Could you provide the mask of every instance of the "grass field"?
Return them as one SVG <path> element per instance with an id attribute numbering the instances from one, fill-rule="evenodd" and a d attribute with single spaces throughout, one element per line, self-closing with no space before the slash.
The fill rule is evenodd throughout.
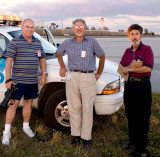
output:
<path id="1" fill-rule="evenodd" d="M 22 120 L 21 111 L 20 107 L 17 111 L 17 114 L 12 126 L 12 135 L 11 142 L 10 146 L 5 146 L 0 143 L 0 157 L 128 157 L 129 152 L 123 150 L 124 143 L 127 143 L 128 137 L 127 119 L 124 113 L 124 106 L 115 115 L 111 116 L 96 116 L 94 119 L 93 133 L 92 146 L 90 150 L 83 149 L 82 145 L 73 148 L 70 144 L 71 139 L 70 138 L 70 132 L 68 131 L 63 132 L 59 130 L 54 134 L 53 138 L 46 142 L 40 142 L 35 138 L 29 139 L 22 131 Z M 148 154 L 152 157 L 160 157 L 160 94 L 153 93 L 153 100 L 151 120 L 150 130 L 149 137 L 149 144 L 147 148 Z M 37 111 L 33 110 L 31 121 L 30 125 L 33 130 L 39 132 L 38 137 L 45 139 L 49 136 L 47 132 L 51 129 L 46 127 L 44 119 L 39 117 Z M 6 111 L 4 109 L 0 109 L 0 139 L 2 136 L 2 132 L 4 128 L 5 114 Z"/>

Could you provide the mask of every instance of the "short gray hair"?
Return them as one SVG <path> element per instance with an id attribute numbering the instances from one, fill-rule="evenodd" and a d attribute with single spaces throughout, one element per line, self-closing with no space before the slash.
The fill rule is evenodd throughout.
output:
<path id="1" fill-rule="evenodd" d="M 27 21 L 32 21 L 34 24 L 34 20 L 30 18 L 25 19 L 23 20 L 21 25 L 25 25 L 23 24 Z"/>
<path id="2" fill-rule="evenodd" d="M 73 26 L 74 26 L 76 22 L 82 22 L 85 26 L 86 28 L 87 26 L 85 20 L 84 20 L 80 18 L 81 19 L 77 19 L 72 22 Z"/>

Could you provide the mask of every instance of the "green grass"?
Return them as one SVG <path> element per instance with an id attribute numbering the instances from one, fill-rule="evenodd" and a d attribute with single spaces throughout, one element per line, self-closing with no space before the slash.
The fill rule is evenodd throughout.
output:
<path id="1" fill-rule="evenodd" d="M 78 147 L 73 147 L 70 144 L 70 132 L 65 132 L 57 131 L 54 135 L 52 139 L 46 142 L 40 142 L 35 138 L 29 139 L 22 131 L 22 120 L 21 111 L 20 107 L 17 111 L 17 115 L 12 125 L 12 135 L 11 142 L 10 146 L 5 146 L 0 143 L 0 157 L 128 157 L 130 152 L 123 150 L 123 145 L 127 142 L 128 138 L 128 134 L 127 121 L 126 117 L 124 113 L 124 106 L 113 116 L 96 116 L 94 119 L 93 133 L 92 146 L 90 150 L 83 150 L 82 144 Z M 148 153 L 152 157 L 160 157 L 160 94 L 153 93 L 153 98 L 152 111 L 149 136 L 149 144 L 147 148 Z M 38 137 L 42 137 L 46 138 L 49 136 L 45 133 L 51 129 L 46 127 L 44 119 L 40 118 L 36 110 L 33 110 L 32 116 L 30 124 L 34 131 L 39 131 Z M 0 135 L 0 139 L 2 136 L 2 132 L 4 128 L 5 116 L 5 110 L 0 108 L 0 128 L 1 132 Z"/>

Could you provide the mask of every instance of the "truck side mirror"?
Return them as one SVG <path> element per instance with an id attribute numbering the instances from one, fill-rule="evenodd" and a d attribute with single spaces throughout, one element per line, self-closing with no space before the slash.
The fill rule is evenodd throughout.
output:
<path id="1" fill-rule="evenodd" d="M 58 48 L 60 45 L 60 43 L 59 43 L 56 44 Z"/>

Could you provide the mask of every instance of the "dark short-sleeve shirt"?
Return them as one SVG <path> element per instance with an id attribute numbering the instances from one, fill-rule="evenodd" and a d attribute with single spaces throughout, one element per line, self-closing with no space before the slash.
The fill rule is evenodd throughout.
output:
<path id="1" fill-rule="evenodd" d="M 141 42 L 139 46 L 136 51 L 137 52 L 133 52 L 132 49 L 132 47 L 126 49 L 126 50 L 120 62 L 121 65 L 125 67 L 130 65 L 132 61 L 132 60 L 136 60 L 137 58 L 141 57 L 143 62 L 143 66 L 146 66 L 151 68 L 152 69 L 154 65 L 154 57 L 151 47 L 147 45 L 145 45 Z M 144 73 L 140 73 L 130 72 L 129 75 L 131 77 L 138 77 L 151 76 L 151 72 Z"/>
<path id="2" fill-rule="evenodd" d="M 93 37 L 85 36 L 83 41 L 79 43 L 77 42 L 75 38 L 70 39 L 66 39 L 58 48 L 57 50 L 57 54 L 62 55 L 65 53 L 68 55 L 68 68 L 71 70 L 76 70 L 89 71 L 93 70 L 94 72 L 96 69 L 96 56 L 99 58 L 105 54 L 103 50 L 97 41 Z M 85 57 L 81 57 L 83 56 L 83 52 L 82 51 L 86 52 L 85 53 Z"/>
<path id="3" fill-rule="evenodd" d="M 16 83 L 33 84 L 38 83 L 38 74 L 39 58 L 44 58 L 45 56 L 45 54 L 41 44 L 40 40 L 36 38 L 33 35 L 32 40 L 31 44 L 27 42 L 23 36 L 24 35 L 20 35 L 19 37 L 12 39 L 7 49 L 6 56 L 6 57 L 10 57 L 14 59 L 13 65 L 12 68 L 12 78 Z M 42 56 L 38 56 L 38 53 L 42 54 L 40 55 Z"/>

